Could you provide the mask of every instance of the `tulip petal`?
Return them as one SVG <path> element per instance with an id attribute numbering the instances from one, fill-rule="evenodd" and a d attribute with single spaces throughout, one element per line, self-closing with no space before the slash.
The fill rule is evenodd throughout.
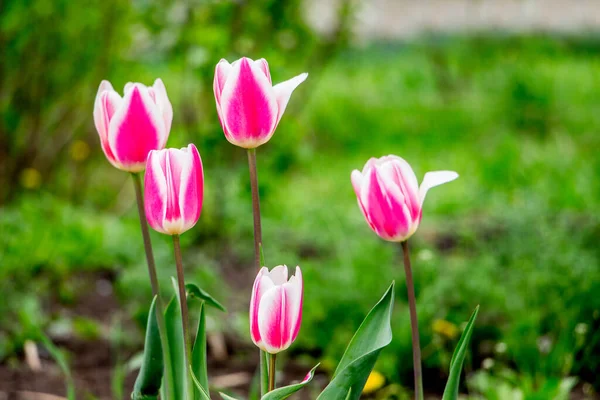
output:
<path id="1" fill-rule="evenodd" d="M 184 225 L 183 230 L 188 230 L 194 226 L 198 220 L 201 212 L 203 196 L 203 169 L 201 159 L 197 149 L 192 143 L 186 148 L 180 150 L 181 175 L 179 181 L 179 187 L 178 194 L 180 214 Z"/>
<path id="2" fill-rule="evenodd" d="M 374 167 L 367 172 L 361 191 L 361 199 L 366 212 L 367 221 L 375 232 L 384 239 L 389 240 L 395 240 L 406 235 L 410 230 L 410 223 L 411 221 L 409 209 L 404 205 L 404 197 L 397 186 L 393 184 L 387 184 L 378 172 L 378 168 Z"/>
<path id="3" fill-rule="evenodd" d="M 268 62 L 263 58 L 260 59 L 255 61 L 254 60 L 254 64 L 260 68 L 263 72 L 267 78 L 270 83 L 272 83 Z"/>
<path id="4" fill-rule="evenodd" d="M 267 141 L 274 131 L 277 121 L 277 103 L 272 86 L 263 72 L 247 58 L 242 58 L 239 63 L 233 65 L 221 93 L 220 100 L 221 117 L 227 139 L 240 146 L 255 147 Z"/>
<path id="5" fill-rule="evenodd" d="M 217 107 L 219 107 L 221 94 L 226 81 L 228 76 L 232 69 L 232 65 L 224 59 L 221 59 L 215 68 L 215 75 L 213 83 L 213 87 L 215 98 L 217 103 Z"/>
<path id="6" fill-rule="evenodd" d="M 362 213 L 372 230 L 377 231 L 374 225 L 371 221 L 367 209 L 363 200 L 361 186 L 364 182 L 363 181 L 363 176 L 361 172 L 357 170 L 354 170 L 351 175 L 352 184 L 356 194 L 359 207 Z M 364 201 L 368 201 L 368 197 L 366 197 Z"/>
<path id="7" fill-rule="evenodd" d="M 124 96 L 128 92 L 133 88 L 134 84 L 133 82 L 127 82 L 124 87 Z"/>
<path id="8" fill-rule="evenodd" d="M 162 148 L 164 144 L 165 132 L 165 126 L 157 106 L 151 98 L 146 87 L 134 83 L 130 90 L 126 93 L 122 104 L 112 117 L 109 127 L 108 143 L 116 159 L 125 171 L 138 172 L 144 169 L 149 151 Z"/>
<path id="9" fill-rule="evenodd" d="M 295 271 L 295 275 L 291 277 L 289 281 L 283 285 L 286 292 L 287 299 L 285 315 L 286 322 L 285 325 L 290 328 L 291 341 L 293 342 L 298 335 L 302 319 L 303 293 L 303 281 L 300 268 L 297 266 Z"/>
<path id="10" fill-rule="evenodd" d="M 166 136 L 162 139 L 164 140 L 163 147 L 166 143 L 168 134 L 170 132 L 172 121 L 173 115 L 173 111 L 172 106 L 168 98 L 165 86 L 162 80 L 159 78 L 155 80 L 152 88 L 155 94 L 155 101 L 161 111 L 165 126 L 165 130 Z"/>
<path id="11" fill-rule="evenodd" d="M 252 339 L 257 346 L 262 346 L 262 341 L 258 323 L 259 313 L 259 306 L 261 298 L 266 292 L 275 286 L 272 281 L 268 276 L 268 269 L 264 266 L 259 272 L 254 282 L 250 305 L 250 330 Z"/>
<path id="12" fill-rule="evenodd" d="M 110 121 L 110 117 L 108 116 L 106 104 L 101 100 L 102 96 L 107 96 L 107 92 L 108 93 L 112 92 L 118 95 L 114 90 L 110 82 L 103 80 L 100 84 L 95 98 L 93 115 L 94 119 L 95 126 L 102 141 L 104 141 L 108 134 L 108 124 Z M 114 106 L 113 110 L 110 114 L 111 117 L 114 112 Z"/>
<path id="13" fill-rule="evenodd" d="M 177 153 L 181 150 L 172 149 L 166 150 L 165 163 L 165 174 L 167 186 L 167 204 L 165 216 L 165 220 L 163 226 L 168 233 L 173 234 L 180 232 L 183 228 L 181 212 L 180 206 L 178 201 L 179 195 L 181 174 L 184 168 L 181 164 L 183 157 L 179 157 Z"/>
<path id="14" fill-rule="evenodd" d="M 419 189 L 419 194 L 421 206 L 423 203 L 427 193 L 430 188 L 444 184 L 454 180 L 460 176 L 456 172 L 452 171 L 434 171 L 432 172 L 427 172 L 424 177 Z"/>
<path id="15" fill-rule="evenodd" d="M 108 129 L 112 118 L 116 110 L 120 107 L 122 100 L 120 96 L 113 90 L 109 82 L 103 81 L 107 83 L 111 90 L 105 90 L 96 97 L 93 116 L 95 125 L 100 138 L 101 146 L 106 156 L 111 163 L 115 164 L 115 158 L 108 142 Z M 101 84 L 102 89 L 103 84 Z"/>
<path id="16" fill-rule="evenodd" d="M 95 99 L 95 103 L 97 103 L 100 96 L 103 92 L 108 91 L 114 91 L 114 89 L 112 85 L 109 81 L 106 80 L 102 80 L 99 86 Z"/>
<path id="17" fill-rule="evenodd" d="M 402 158 L 395 156 L 388 156 L 386 162 L 380 164 L 378 170 L 387 182 L 391 182 L 387 186 L 398 187 L 403 195 L 404 203 L 410 212 L 411 219 L 414 221 L 419 219 L 421 205 L 419 195 L 419 185 L 415 173 L 407 162 Z"/>
<path id="18" fill-rule="evenodd" d="M 275 285 L 281 285 L 287 282 L 288 280 L 288 270 L 287 266 L 283 265 L 279 265 L 281 266 L 277 266 L 270 271 L 267 275 L 268 275 Z"/>
<path id="19" fill-rule="evenodd" d="M 282 82 L 278 84 L 273 87 L 277 101 L 278 109 L 277 120 L 278 124 L 286 108 L 292 93 L 301 83 L 305 81 L 308 76 L 307 72 L 299 75 L 286 81 Z"/>
<path id="20" fill-rule="evenodd" d="M 362 173 L 358 170 L 353 170 L 351 174 L 351 182 L 353 186 L 353 188 L 357 196 L 361 195 L 360 194 L 360 189 L 362 181 Z"/>
<path id="21" fill-rule="evenodd" d="M 291 338 L 289 328 L 285 323 L 285 312 L 287 309 L 287 296 L 283 286 L 275 286 L 264 293 L 260 300 L 258 315 L 258 326 L 263 346 L 268 353 L 274 354 L 286 349 L 291 343 Z"/>
<path id="22" fill-rule="evenodd" d="M 155 230 L 162 233 L 168 234 L 164 227 L 167 204 L 167 197 L 168 187 L 164 172 L 167 151 L 150 151 L 148 158 L 144 181 L 145 196 L 144 203 L 147 220 L 150 226 Z"/>

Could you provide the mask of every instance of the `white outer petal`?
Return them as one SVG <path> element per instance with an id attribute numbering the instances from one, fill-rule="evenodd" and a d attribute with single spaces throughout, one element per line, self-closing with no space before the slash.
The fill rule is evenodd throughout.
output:
<path id="1" fill-rule="evenodd" d="M 430 188 L 444 184 L 454 180 L 459 177 L 458 173 L 451 171 L 434 171 L 426 173 L 421 184 L 419 188 L 419 195 L 422 206 L 427 193 Z"/>
<path id="2" fill-rule="evenodd" d="M 286 108 L 292 93 L 301 83 L 305 81 L 308 76 L 308 73 L 302 73 L 302 74 L 273 86 L 273 88 L 277 102 L 278 107 L 277 122 L 279 122 Z"/>

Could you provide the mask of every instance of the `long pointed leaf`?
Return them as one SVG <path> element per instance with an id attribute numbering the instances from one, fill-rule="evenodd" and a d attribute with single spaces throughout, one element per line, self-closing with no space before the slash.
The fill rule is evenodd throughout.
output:
<path id="1" fill-rule="evenodd" d="M 58 365 L 61 371 L 65 377 L 66 382 L 67 400 L 75 400 L 76 397 L 75 384 L 66 358 L 64 352 L 54 345 L 54 344 L 41 330 L 38 334 L 40 340 L 46 349 L 54 359 Z"/>
<path id="2" fill-rule="evenodd" d="M 192 363 L 191 367 L 194 375 L 197 379 L 201 387 L 207 392 L 209 392 L 208 380 L 207 361 L 206 338 L 206 330 L 205 311 L 204 302 L 202 302 L 200 308 L 200 312 L 196 336 L 193 346 L 192 355 Z M 199 389 L 195 387 L 195 399 L 201 399 Z"/>
<path id="3" fill-rule="evenodd" d="M 236 398 L 235 398 L 224 393 L 221 392 L 219 393 L 221 397 L 225 400 L 240 400 Z"/>
<path id="4" fill-rule="evenodd" d="M 165 319 L 168 342 L 172 366 L 172 374 L 174 378 L 174 390 L 176 398 L 175 400 L 184 399 L 186 390 L 186 374 L 187 368 L 185 367 L 184 354 L 184 347 L 182 327 L 181 313 L 177 295 L 170 300 L 165 312 Z"/>
<path id="5" fill-rule="evenodd" d="M 455 350 L 451 360 L 449 377 L 443 395 L 442 400 L 458 400 L 458 392 L 461 373 L 464 360 L 467 352 L 473 329 L 475 320 L 479 310 L 479 306 L 477 306 L 470 318 L 463 332 Z"/>
<path id="6" fill-rule="evenodd" d="M 199 381 L 194 373 L 193 369 L 190 366 L 190 375 L 191 377 L 198 394 L 197 394 L 195 398 L 201 400 L 210 400 L 210 396 L 209 394 L 204 388 Z"/>
<path id="7" fill-rule="evenodd" d="M 135 382 L 134 388 L 131 396 L 132 400 L 153 399 L 157 399 L 161 385 L 163 374 L 163 356 L 159 331 L 156 315 L 156 295 L 151 304 L 148 316 L 144 348 L 143 362 Z"/>
<path id="8" fill-rule="evenodd" d="M 351 340 L 336 370 L 330 383 L 318 397 L 317 400 L 339 400 L 343 399 L 358 400 L 365 384 L 381 350 L 391 342 L 392 334 L 390 322 L 394 301 L 394 281 L 382 298 L 372 309 L 362 323 Z"/>
<path id="9" fill-rule="evenodd" d="M 225 307 L 204 290 L 192 283 L 185 284 L 186 291 L 190 296 L 195 297 L 206 302 L 207 304 L 224 312 L 227 311 Z"/>
<path id="10" fill-rule="evenodd" d="M 262 267 L 266 266 L 265 260 L 262 243 L 260 243 L 259 246 L 259 254 L 260 266 Z"/>
<path id="11" fill-rule="evenodd" d="M 304 379 L 299 383 L 275 389 L 268 393 L 263 396 L 261 400 L 283 400 L 287 398 L 304 387 L 313 379 L 315 371 L 319 364 L 312 368 Z"/>

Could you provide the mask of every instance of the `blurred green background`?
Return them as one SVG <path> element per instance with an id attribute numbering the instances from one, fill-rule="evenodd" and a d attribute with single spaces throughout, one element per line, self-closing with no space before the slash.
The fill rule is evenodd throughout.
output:
<path id="1" fill-rule="evenodd" d="M 374 236 L 357 207 L 349 176 L 371 157 L 397 153 L 411 163 L 420 179 L 428 170 L 449 169 L 460 172 L 460 179 L 429 192 L 421 228 L 411 241 L 427 393 L 442 392 L 452 351 L 471 310 L 481 305 L 467 365 L 464 392 L 474 399 L 546 399 L 585 398 L 600 390 L 600 180 L 600 37 L 596 34 L 513 34 L 489 31 L 465 34 L 422 34 L 410 39 L 360 41 L 351 33 L 356 11 L 353 1 L 342 2 L 328 36 L 317 34 L 305 23 L 302 1 L 123 1 L 9 0 L 0 3 L 0 389 L 64 393 L 56 378 L 28 372 L 24 362 L 24 344 L 46 334 L 65 351 L 81 393 L 89 398 L 127 398 L 151 295 L 130 177 L 110 166 L 101 152 L 91 113 L 99 80 L 108 78 L 119 91 L 128 80 L 149 84 L 161 76 L 175 110 L 168 147 L 181 147 L 192 141 L 199 147 L 205 168 L 205 205 L 198 225 L 182 237 L 187 279 L 201 285 L 230 307 L 229 315 L 209 315 L 211 361 L 216 371 L 235 366 L 248 370 L 255 352 L 248 337 L 247 308 L 253 277 L 252 219 L 246 153 L 225 141 L 215 110 L 212 83 L 214 67 L 220 58 L 263 57 L 269 61 L 274 83 L 307 71 L 310 78 L 297 89 L 272 141 L 257 150 L 266 264 L 301 265 L 305 279 L 304 321 L 299 337 L 286 357 L 301 370 L 320 359 L 323 373 L 332 371 L 356 327 L 393 278 L 397 283 L 393 343 L 383 352 L 375 369 L 385 377 L 385 386 L 369 395 L 378 398 L 406 398 L 412 379 L 410 325 L 399 248 Z M 164 294 L 169 293 L 169 277 L 175 273 L 169 238 L 152 233 Z M 49 350 L 38 344 L 43 364 L 52 366 Z"/>

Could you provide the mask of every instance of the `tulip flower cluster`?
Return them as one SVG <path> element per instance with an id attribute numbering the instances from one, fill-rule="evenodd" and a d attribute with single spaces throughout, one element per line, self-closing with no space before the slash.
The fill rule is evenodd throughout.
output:
<path id="1" fill-rule="evenodd" d="M 172 123 L 173 111 L 163 82 L 158 78 L 151 87 L 138 83 L 127 83 L 122 98 L 108 81 L 102 81 L 96 96 L 93 115 L 101 146 L 109 162 L 119 169 L 133 174 L 149 272 L 156 301 L 156 317 L 165 361 L 171 359 L 159 286 L 147 224 L 158 232 L 172 236 L 177 269 L 185 365 L 191 366 L 191 348 L 187 312 L 187 293 L 178 236 L 195 226 L 201 214 L 204 191 L 204 174 L 202 161 L 197 148 L 192 144 L 182 149 L 165 149 Z M 227 140 L 242 148 L 253 149 L 269 141 L 281 119 L 294 89 L 306 79 L 307 73 L 273 86 L 267 61 L 242 58 L 231 64 L 222 59 L 215 68 L 214 90 L 217 113 Z M 271 272 L 263 266 L 256 279 L 250 305 L 250 323 L 252 340 L 263 350 L 273 355 L 287 349 L 299 334 L 302 312 L 303 284 L 300 268 L 296 267 L 295 275 L 288 280 L 287 266 L 276 266 Z M 178 386 L 169 373 L 164 377 L 169 400 L 191 397 L 194 390 L 185 367 L 182 373 L 182 383 Z M 139 173 L 145 170 L 143 197 Z M 274 386 L 274 366 L 270 367 L 271 380 Z M 185 394 L 176 392 L 182 385 L 186 387 Z M 137 381 L 144 382 L 149 380 L 141 374 Z"/>
<path id="2" fill-rule="evenodd" d="M 218 302 L 203 290 L 185 281 L 179 236 L 195 226 L 201 215 L 204 192 L 204 168 L 199 151 L 193 143 L 182 149 L 165 148 L 172 124 L 173 110 L 163 81 L 157 79 L 151 87 L 138 83 L 126 83 L 122 98 L 108 81 L 102 81 L 96 96 L 93 115 L 103 151 L 110 164 L 133 175 L 149 273 L 155 299 L 152 303 L 145 348 L 144 364 L 136 382 L 132 399 L 156 398 L 162 385 L 161 399 L 170 400 L 206 400 L 210 398 L 206 362 L 204 310 L 200 313 L 198 334 L 193 345 L 194 364 L 188 324 L 188 303 L 190 296 L 200 298 L 203 303 L 224 310 Z M 303 294 L 304 283 L 300 266 L 290 278 L 287 266 L 281 265 L 269 270 L 262 260 L 262 241 L 256 156 L 256 149 L 270 140 L 282 118 L 292 93 L 307 77 L 305 73 L 273 86 L 268 63 L 265 59 L 253 60 L 244 57 L 232 63 L 222 60 L 216 65 L 213 86 L 217 112 L 226 140 L 248 151 L 254 222 L 255 264 L 258 270 L 250 298 L 249 311 L 250 338 L 261 351 L 261 376 L 269 379 L 261 382 L 262 395 L 275 388 L 275 355 L 289 348 L 298 336 L 302 320 Z M 422 218 L 424 200 L 429 189 L 458 178 L 458 174 L 451 171 L 427 172 L 420 186 L 412 168 L 403 158 L 391 155 L 368 161 L 362 171 L 353 170 L 351 179 L 360 209 L 371 229 L 384 240 L 402 243 L 412 331 L 416 399 L 422 399 L 420 351 L 415 298 L 407 240 L 417 231 Z M 394 298 L 394 283 L 371 311 L 355 335 L 331 382 L 322 392 L 318 399 L 357 400 L 381 349 L 391 341 L 390 319 Z M 178 291 L 170 304 L 179 304 L 179 315 L 163 304 L 147 225 L 160 233 L 172 236 L 177 275 Z M 311 381 L 315 368 L 298 384 L 290 386 L 269 398 L 282 400 Z M 454 368 L 451 373 L 450 391 L 455 390 L 460 372 Z M 182 338 L 174 338 L 174 322 L 179 318 Z M 473 316 L 467 327 L 467 343 L 473 323 Z M 456 361 L 462 365 L 463 351 Z M 145 169 L 143 188 L 140 176 Z M 183 343 L 182 350 L 175 343 Z"/>

